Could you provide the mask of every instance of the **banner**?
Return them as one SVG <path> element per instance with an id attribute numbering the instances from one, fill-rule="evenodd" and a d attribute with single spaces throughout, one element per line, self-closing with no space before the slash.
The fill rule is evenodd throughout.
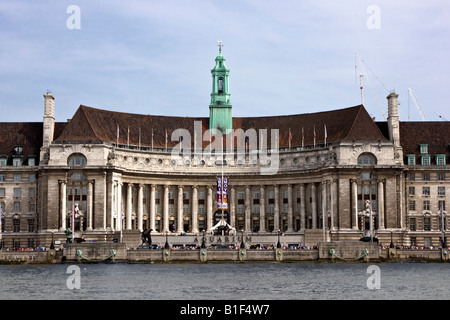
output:
<path id="1" fill-rule="evenodd" d="M 228 178 L 223 178 L 223 182 L 221 178 L 217 178 L 217 208 L 220 209 L 228 209 Z"/>
<path id="2" fill-rule="evenodd" d="M 221 178 L 217 178 L 217 207 L 218 209 L 222 209 L 222 182 Z"/>
<path id="3" fill-rule="evenodd" d="M 228 209 L 228 178 L 223 178 L 222 185 L 222 208 L 224 209 Z"/>

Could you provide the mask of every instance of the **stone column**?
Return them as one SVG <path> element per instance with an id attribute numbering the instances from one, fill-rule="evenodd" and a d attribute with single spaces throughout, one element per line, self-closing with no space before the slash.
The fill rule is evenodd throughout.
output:
<path id="1" fill-rule="evenodd" d="M 178 193 L 177 212 L 177 233 L 179 234 L 183 232 L 183 186 L 178 186 Z"/>
<path id="2" fill-rule="evenodd" d="M 116 230 L 122 230 L 123 228 L 122 223 L 123 225 L 123 219 L 122 200 L 122 183 L 120 182 L 118 182 L 117 187 L 117 215 Z"/>
<path id="3" fill-rule="evenodd" d="M 164 185 L 164 189 L 163 210 L 163 227 L 162 232 L 169 232 L 169 218 L 168 214 L 169 198 L 169 187 L 168 185 Z"/>
<path id="4" fill-rule="evenodd" d="M 301 184 L 300 187 L 300 197 L 301 197 L 300 201 L 300 205 L 301 223 L 301 232 L 304 232 L 306 228 L 306 199 L 305 184 Z"/>
<path id="5" fill-rule="evenodd" d="M 207 186 L 207 216 L 206 231 L 209 232 L 213 225 L 212 222 L 212 218 L 213 212 L 212 214 L 213 208 L 213 203 L 212 190 L 212 186 Z"/>
<path id="6" fill-rule="evenodd" d="M 265 216 L 265 201 L 266 203 L 265 194 L 265 187 L 263 184 L 260 188 L 260 228 L 259 232 L 263 233 L 266 232 L 265 221 L 266 217 Z"/>
<path id="7" fill-rule="evenodd" d="M 198 227 L 198 190 L 197 186 L 192 186 L 192 216 L 191 214 L 192 220 L 192 233 L 196 234 L 199 232 Z"/>
<path id="8" fill-rule="evenodd" d="M 316 191 L 316 187 L 315 183 L 312 183 L 311 186 L 311 193 L 312 203 L 311 201 L 312 209 L 312 229 L 317 229 L 317 208 Z"/>
<path id="9" fill-rule="evenodd" d="M 326 205 L 326 200 L 327 196 L 326 187 L 326 181 L 323 181 L 322 184 L 322 197 L 321 195 L 322 201 L 322 229 L 326 229 L 328 227 L 328 223 Z"/>
<path id="10" fill-rule="evenodd" d="M 87 199 L 87 226 L 86 230 L 92 230 L 93 214 L 93 180 L 89 180 L 88 182 Z"/>
<path id="11" fill-rule="evenodd" d="M 293 210 L 292 203 L 293 205 L 292 196 L 292 185 L 290 184 L 288 184 L 288 218 L 288 227 L 287 232 L 294 232 L 293 225 Z"/>
<path id="12" fill-rule="evenodd" d="M 109 216 L 110 214 L 108 229 L 112 231 L 113 229 L 114 231 L 114 217 L 115 207 L 116 189 L 115 182 L 114 182 L 111 177 L 111 181 L 109 182 L 108 182 L 110 198 L 110 211 Z"/>
<path id="13" fill-rule="evenodd" d="M 67 228 L 66 223 L 67 205 L 66 202 L 67 198 L 66 187 L 67 181 L 61 179 L 60 184 L 60 202 L 61 226 L 60 230 L 64 232 Z"/>
<path id="14" fill-rule="evenodd" d="M 251 220 L 250 222 L 251 216 L 251 202 L 250 200 L 251 196 L 250 187 L 248 186 L 246 186 L 245 193 L 245 225 L 244 232 L 251 232 Z"/>
<path id="15" fill-rule="evenodd" d="M 150 187 L 150 211 L 149 218 L 150 224 L 150 229 L 152 229 L 152 231 L 155 231 L 155 211 L 156 203 L 155 199 L 156 187 L 153 183 Z"/>
<path id="16" fill-rule="evenodd" d="M 352 186 L 352 229 L 358 230 L 358 200 L 357 181 L 353 179 L 351 180 Z"/>
<path id="17" fill-rule="evenodd" d="M 104 198 L 103 205 L 103 217 L 102 230 L 106 230 L 107 228 L 107 174 L 108 173 L 104 172 L 103 185 L 103 194 Z"/>
<path id="18" fill-rule="evenodd" d="M 279 207 L 279 187 L 280 186 L 276 185 L 274 187 L 274 231 L 277 232 L 280 230 L 280 226 Z"/>
<path id="19" fill-rule="evenodd" d="M 383 230 L 385 229 L 384 220 L 384 189 L 383 180 L 378 180 L 378 227 L 379 230 Z"/>
<path id="20" fill-rule="evenodd" d="M 236 198 L 236 192 L 235 187 L 231 187 L 231 192 L 230 211 L 230 225 L 235 228 L 237 228 L 236 219 L 236 207 L 237 203 Z"/>
<path id="21" fill-rule="evenodd" d="M 127 195 L 126 214 L 126 229 L 130 231 L 132 226 L 131 221 L 132 201 L 132 184 L 130 183 L 128 183 L 127 191 Z"/>
<path id="22" fill-rule="evenodd" d="M 335 208 L 337 208 L 337 201 L 336 203 L 337 197 L 337 190 L 336 186 L 337 182 L 336 179 L 332 179 L 331 181 L 330 190 L 331 195 L 330 197 L 331 202 L 330 207 L 331 223 L 331 227 L 330 225 L 331 230 L 335 230 L 334 216 L 335 214 Z"/>
<path id="23" fill-rule="evenodd" d="M 143 184 L 139 184 L 138 189 L 138 206 L 137 223 L 138 221 L 137 227 L 140 232 L 144 231 L 143 230 L 143 190 L 144 186 Z"/>

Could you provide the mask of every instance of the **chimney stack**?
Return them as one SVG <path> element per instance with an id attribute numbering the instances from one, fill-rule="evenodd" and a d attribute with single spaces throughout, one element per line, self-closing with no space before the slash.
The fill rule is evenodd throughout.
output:
<path id="1" fill-rule="evenodd" d="M 44 97 L 44 105 L 43 128 L 43 144 L 41 150 L 40 163 L 46 163 L 48 160 L 49 147 L 52 142 L 54 138 L 55 119 L 54 114 L 54 102 L 55 98 L 52 93 L 48 92 L 43 95 Z"/>
<path id="2" fill-rule="evenodd" d="M 387 96 L 388 104 L 388 118 L 387 118 L 389 133 L 389 139 L 393 142 L 394 146 L 394 156 L 398 163 L 402 163 L 402 148 L 400 142 L 400 130 L 399 119 L 398 104 L 399 106 L 398 97 L 398 93 L 392 92 Z"/>

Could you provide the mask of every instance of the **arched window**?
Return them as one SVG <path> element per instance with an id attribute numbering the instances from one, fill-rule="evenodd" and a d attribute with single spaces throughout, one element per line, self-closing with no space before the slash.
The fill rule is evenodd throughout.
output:
<path id="1" fill-rule="evenodd" d="M 86 157 L 84 155 L 80 154 L 74 154 L 70 156 L 68 160 L 68 165 L 71 166 L 85 166 L 87 163 Z"/>
<path id="2" fill-rule="evenodd" d="M 218 91 L 219 93 L 223 93 L 223 80 L 224 79 L 220 78 L 218 80 Z"/>
<path id="3" fill-rule="evenodd" d="M 369 154 L 362 154 L 362 155 L 358 157 L 358 164 L 361 165 L 376 165 L 376 158 L 373 156 Z"/>

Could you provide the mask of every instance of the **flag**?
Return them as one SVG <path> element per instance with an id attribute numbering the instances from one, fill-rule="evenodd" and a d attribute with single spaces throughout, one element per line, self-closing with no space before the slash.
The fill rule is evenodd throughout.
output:
<path id="1" fill-rule="evenodd" d="M 315 125 L 314 127 L 314 148 L 316 144 L 316 138 Z"/>
<path id="2" fill-rule="evenodd" d="M 2 207 L 0 204 L 0 241 L 2 238 L 2 218 L 3 214 L 2 211 Z"/>
<path id="3" fill-rule="evenodd" d="M 292 134 L 290 128 L 289 129 L 289 149 L 291 149 L 292 138 Z"/>
<path id="4" fill-rule="evenodd" d="M 302 126 L 302 149 L 304 146 L 304 129 Z"/>
<path id="5" fill-rule="evenodd" d="M 117 127 L 116 140 L 117 142 L 116 143 L 118 146 L 119 136 L 119 126 L 117 123 Z"/>

